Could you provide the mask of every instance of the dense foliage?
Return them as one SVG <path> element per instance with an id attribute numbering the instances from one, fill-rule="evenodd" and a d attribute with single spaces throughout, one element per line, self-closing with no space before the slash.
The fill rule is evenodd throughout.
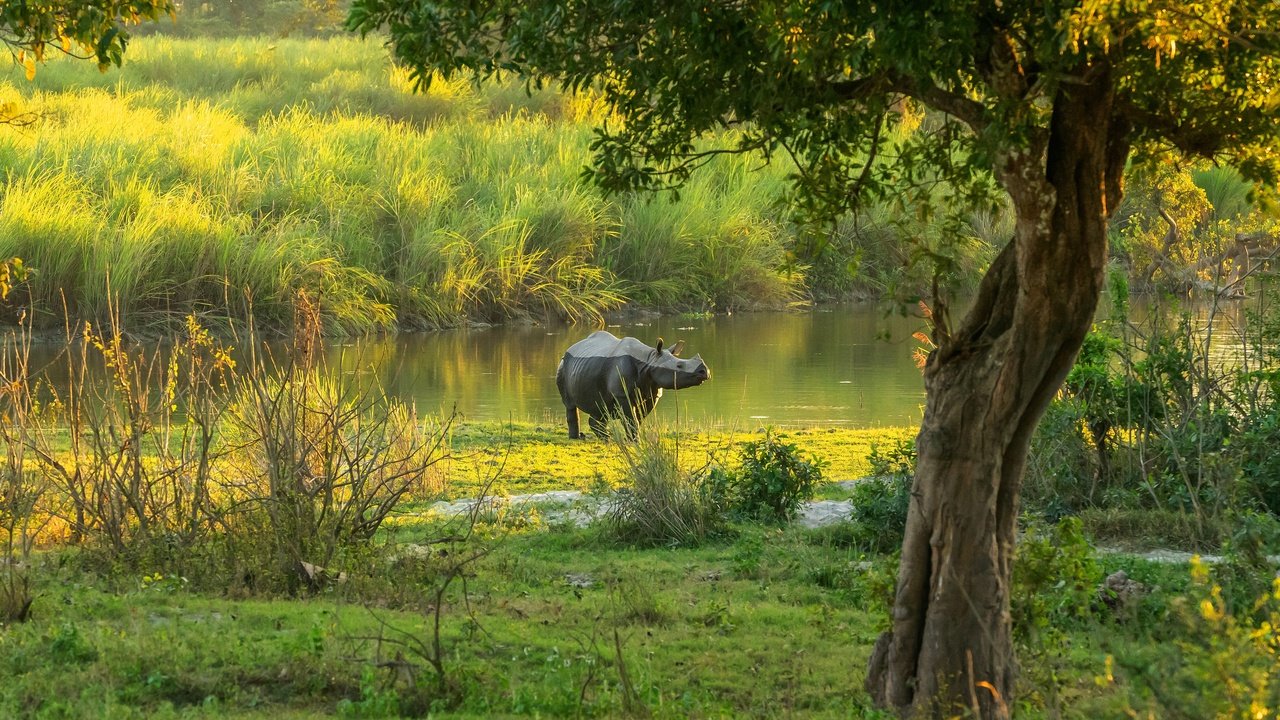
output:
<path id="1" fill-rule="evenodd" d="M 576 178 L 587 156 L 591 121 L 602 116 L 597 102 L 549 91 L 527 97 L 517 84 L 496 83 L 477 90 L 464 83 L 440 83 L 425 97 L 409 93 L 407 77 L 375 44 L 350 39 L 191 41 L 145 38 L 134 47 L 127 68 L 108 77 L 73 62 L 50 62 L 30 85 L 16 71 L 4 95 L 19 110 L 46 118 L 35 128 L 0 128 L 0 165 L 5 172 L 0 253 L 21 256 L 40 269 L 27 289 L 41 320 L 61 324 L 63 294 L 73 314 L 100 314 L 110 285 L 130 326 L 177 325 L 189 310 L 245 316 L 240 296 L 248 290 L 261 328 L 287 328 L 295 290 L 306 287 L 319 297 L 330 333 L 440 326 L 527 316 L 590 320 L 625 298 L 651 306 L 731 309 L 784 306 L 803 297 L 804 272 L 787 261 L 790 227 L 772 204 L 784 175 L 781 167 L 753 175 L 747 160 L 724 162 L 675 205 L 636 198 L 607 201 Z"/>
<path id="2" fill-rule="evenodd" d="M 788 442 L 769 429 L 763 438 L 742 443 L 737 448 L 737 458 L 732 468 L 716 467 L 711 470 L 711 481 L 728 509 L 739 516 L 769 522 L 784 522 L 793 518 L 802 503 L 812 497 L 816 488 L 823 480 L 824 461 L 803 454 L 795 443 Z"/>
<path id="3" fill-rule="evenodd" d="M 1037 470 L 1028 494 L 1033 503 L 1052 506 L 1058 513 L 1105 507 L 1139 507 L 1187 512 L 1204 523 L 1252 508 L 1279 515 L 1275 453 L 1278 420 L 1275 291 L 1267 285 L 1247 305 L 1212 303 L 1206 308 L 1144 308 L 1145 319 L 1130 319 L 1124 296 L 1116 296 L 1117 314 L 1091 334 L 1039 439 Z M 1234 348 L 1233 357 L 1221 357 L 1225 346 Z"/>
<path id="4" fill-rule="evenodd" d="M 0 130 L 0 167 L 5 170 L 2 254 L 22 256 L 38 270 L 21 304 L 34 307 L 38 320 L 61 325 L 64 295 L 73 314 L 95 315 L 106 305 L 107 275 L 130 327 L 178 326 L 189 311 L 244 317 L 242 292 L 249 290 L 260 327 L 285 329 L 298 287 L 320 294 L 327 332 L 337 334 L 532 317 L 591 318 L 623 299 L 653 307 L 729 310 L 785 306 L 806 298 L 912 296 L 927 289 L 936 270 L 955 287 L 971 287 L 1013 228 L 1010 207 L 970 209 L 958 224 L 915 212 L 897 191 L 817 233 L 797 227 L 777 204 L 792 164 L 782 157 L 761 168 L 751 158 L 719 158 L 684 185 L 679 202 L 633 196 L 604 199 L 576 177 L 590 156 L 591 126 L 605 117 L 598 95 L 573 96 L 550 88 L 527 96 L 518 83 L 436 82 L 429 93 L 414 96 L 407 72 L 392 66 L 375 43 L 348 40 L 182 40 L 147 37 L 134 43 L 127 66 L 104 76 L 83 63 L 50 61 L 30 84 L 16 68 L 0 91 L 0 101 L 39 124 Z M 1251 236 L 1268 222 L 1248 201 L 1248 185 L 1212 192 L 1227 171 L 1187 171 L 1178 176 L 1214 199 L 1220 230 Z M 1112 238 L 1116 247 L 1136 247 L 1137 226 L 1159 228 L 1163 194 L 1151 202 L 1126 204 Z M 886 136 L 897 148 L 938 130 L 939 117 L 917 113 Z M 1180 262 L 1199 263 L 1212 248 L 1200 241 Z M 1229 274 L 1237 263 L 1230 258 L 1198 275 Z M 187 139 L 215 138 L 196 147 Z M 1146 266 L 1132 260 L 1135 276 Z"/>
<path id="5" fill-rule="evenodd" d="M 54 0 L 50 2 L 7 2 L 0 6 L 0 42 L 10 50 L 18 64 L 23 65 L 28 79 L 35 77 L 37 65 L 54 51 L 74 56 L 93 57 L 101 70 L 120 65 L 130 36 L 123 26 L 157 18 L 174 10 L 172 0 Z"/>

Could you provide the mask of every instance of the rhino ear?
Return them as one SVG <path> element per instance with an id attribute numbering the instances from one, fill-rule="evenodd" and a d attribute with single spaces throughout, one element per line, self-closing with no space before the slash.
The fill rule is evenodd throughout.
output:
<path id="1" fill-rule="evenodd" d="M 656 346 L 656 354 L 659 355 L 662 353 L 664 345 L 663 339 L 659 336 Z"/>
<path id="2" fill-rule="evenodd" d="M 683 350 L 685 346 L 685 340 L 679 340 L 670 348 L 670 352 L 674 355 L 679 356 Z"/>

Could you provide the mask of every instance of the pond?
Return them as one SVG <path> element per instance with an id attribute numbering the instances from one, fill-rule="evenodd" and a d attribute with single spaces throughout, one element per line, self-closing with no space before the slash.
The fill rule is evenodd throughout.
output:
<path id="1" fill-rule="evenodd" d="M 925 400 L 921 375 L 911 356 L 918 343 L 910 335 L 924 327 L 921 319 L 888 314 L 877 306 L 846 304 L 804 312 L 741 313 L 711 316 L 664 316 L 607 326 L 616 336 L 632 335 L 651 345 L 661 336 L 669 344 L 684 338 L 687 357 L 699 352 L 712 371 L 711 380 L 700 387 L 665 394 L 654 416 L 685 425 L 728 428 L 841 426 L 850 427 L 918 425 Z M 420 413 L 446 411 L 455 406 L 465 420 L 526 420 L 563 424 L 564 412 L 555 383 L 556 366 L 567 347 L 596 329 L 587 327 L 509 325 L 400 336 L 329 346 L 329 366 L 376 379 L 389 393 L 416 404 Z"/>

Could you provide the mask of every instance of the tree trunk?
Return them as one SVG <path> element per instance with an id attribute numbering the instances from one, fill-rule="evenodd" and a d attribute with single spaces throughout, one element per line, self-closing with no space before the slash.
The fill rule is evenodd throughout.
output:
<path id="1" fill-rule="evenodd" d="M 938 347 L 925 367 L 926 409 L 917 442 L 918 461 L 903 547 L 891 628 L 876 643 L 865 684 L 877 703 L 900 711 L 938 716 L 966 707 L 982 718 L 1006 718 L 1016 676 L 1009 609 L 1011 576 L 1022 473 L 1033 430 L 1069 370 L 1091 324 L 1103 281 L 1107 247 L 1106 220 L 1120 200 L 1120 184 L 1128 147 L 1128 127 L 1112 111 L 1113 86 L 1106 68 L 1094 67 L 1079 75 L 1089 82 L 1063 85 L 1055 98 L 1048 132 L 1028 149 L 1001 159 L 996 173 L 1012 197 L 1017 216 L 1014 237 L 998 256 L 982 283 L 974 306 L 956 333 L 939 328 Z"/>

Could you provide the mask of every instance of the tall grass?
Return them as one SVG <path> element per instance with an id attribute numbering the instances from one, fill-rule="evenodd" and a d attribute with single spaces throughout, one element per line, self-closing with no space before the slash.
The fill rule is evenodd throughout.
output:
<path id="1" fill-rule="evenodd" d="M 787 172 L 778 166 L 748 173 L 749 158 L 730 159 L 699 175 L 677 203 L 647 197 L 606 199 L 581 179 L 593 127 L 604 113 L 598 98 L 541 91 L 528 95 L 520 84 L 499 82 L 478 89 L 464 81 L 436 82 L 426 94 L 412 94 L 407 73 L 393 65 L 379 44 L 348 38 L 321 40 L 187 40 L 139 37 L 123 70 L 104 75 L 83 63 L 55 61 L 41 67 L 33 85 L 16 70 L 0 78 L 0 99 L 41 118 L 34 126 L 0 128 L 0 256 L 21 256 L 38 271 L 30 286 L 36 312 L 51 322 L 61 317 L 63 296 L 74 315 L 93 316 L 116 294 L 127 325 L 151 325 L 196 312 L 237 314 L 241 293 L 250 295 L 259 324 L 286 326 L 299 288 L 320 297 L 326 333 L 343 334 L 537 315 L 589 322 L 628 299 L 665 307 L 743 308 L 786 305 L 805 295 L 804 268 L 791 267 L 785 254 L 792 234 L 774 203 Z"/>
<path id="2" fill-rule="evenodd" d="M 622 542 L 643 546 L 695 546 L 724 527 L 725 499 L 710 480 L 707 467 L 691 470 L 681 465 L 678 435 L 667 436 L 662 429 L 649 426 L 640 429 L 634 441 L 624 440 L 625 428 L 611 427 L 613 441 L 623 466 L 624 486 L 608 512 L 607 526 L 610 536 Z"/>

